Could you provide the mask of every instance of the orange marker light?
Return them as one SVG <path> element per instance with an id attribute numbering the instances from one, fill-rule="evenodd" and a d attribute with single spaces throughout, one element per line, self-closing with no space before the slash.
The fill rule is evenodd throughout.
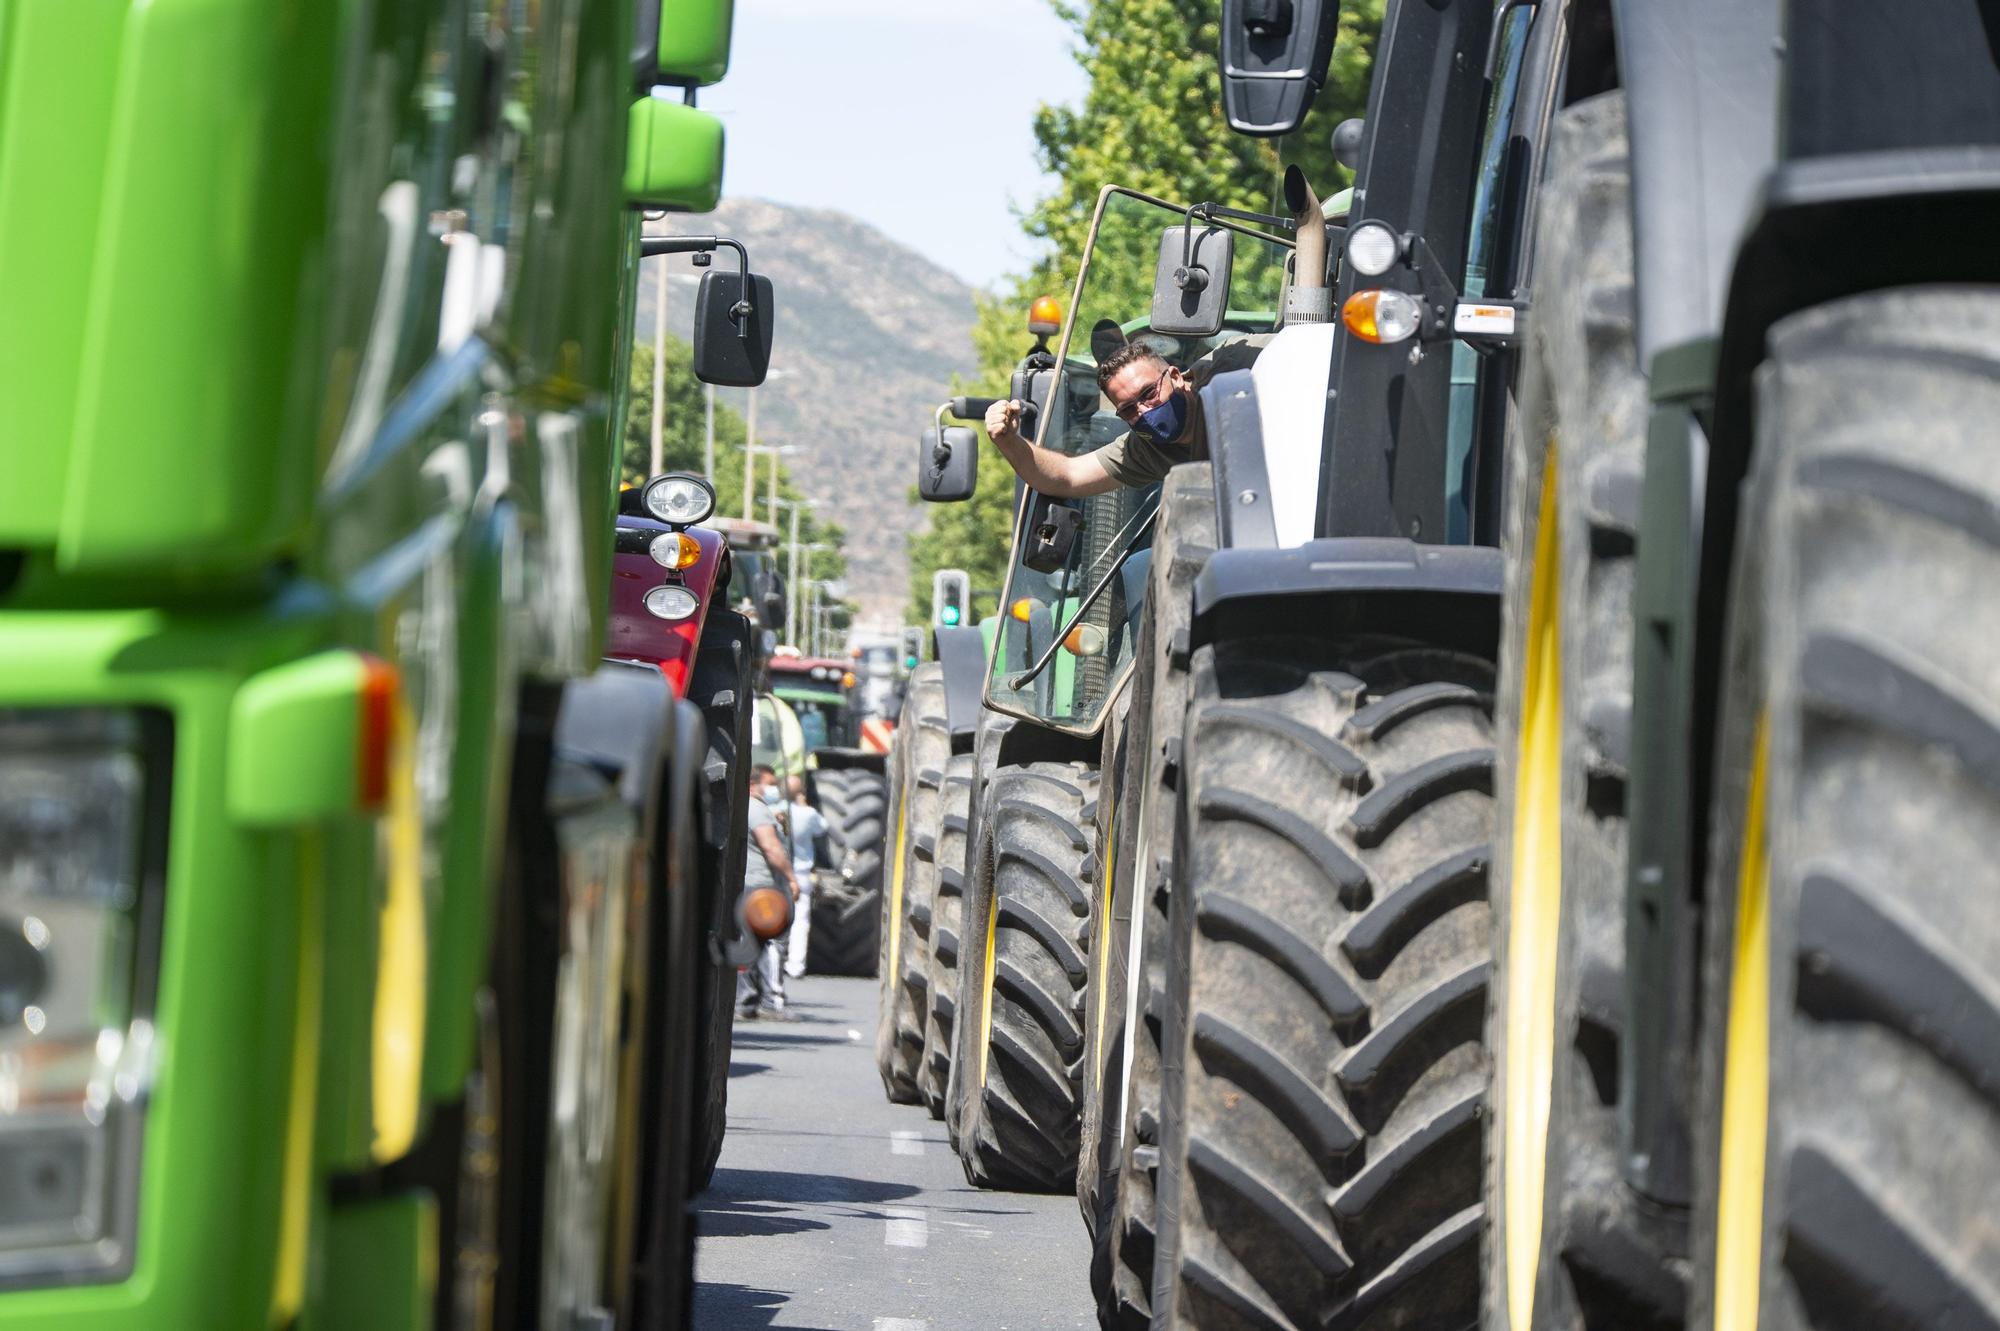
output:
<path id="1" fill-rule="evenodd" d="M 687 569 L 699 561 L 702 553 L 700 544 L 696 538 L 684 532 L 667 532 L 655 537 L 650 546 L 650 552 L 655 561 L 664 567 L 679 570 Z"/>
<path id="2" fill-rule="evenodd" d="M 857 677 L 851 670 L 843 674 L 841 681 L 843 688 L 853 688 L 857 681 Z"/>
<path id="3" fill-rule="evenodd" d="M 1043 331 L 1036 325 L 1046 325 L 1051 332 L 1059 330 L 1062 320 L 1061 306 L 1055 297 L 1046 295 L 1037 298 L 1032 302 L 1029 317 L 1031 331 Z"/>
<path id="4" fill-rule="evenodd" d="M 1421 317 L 1421 308 L 1415 298 L 1403 292 L 1380 289 L 1355 291 L 1342 306 L 1342 322 L 1355 337 L 1373 344 L 1392 344 L 1406 340 L 1417 331 Z"/>
<path id="5" fill-rule="evenodd" d="M 1063 645 L 1072 655 L 1080 657 L 1092 657 L 1103 653 L 1105 642 L 1105 634 L 1102 628 L 1092 625 L 1077 624 L 1064 638 Z"/>
<path id="6" fill-rule="evenodd" d="M 1020 598 L 1014 602 L 1010 608 L 1010 612 L 1013 618 L 1024 623 L 1030 621 L 1034 603 L 1030 598 Z"/>

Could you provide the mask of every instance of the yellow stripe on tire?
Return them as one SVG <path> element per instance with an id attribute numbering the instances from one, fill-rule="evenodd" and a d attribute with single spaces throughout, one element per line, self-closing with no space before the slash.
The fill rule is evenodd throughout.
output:
<path id="1" fill-rule="evenodd" d="M 1522 714 L 1519 721 L 1506 970 L 1505 1082 L 1502 1133 L 1507 1310 L 1513 1331 L 1531 1328 L 1542 1233 L 1546 1151 L 1554 1059 L 1556 989 L 1562 885 L 1562 714 L 1560 572 L 1556 452 L 1552 443 L 1544 463 L 1525 649 Z"/>
<path id="2" fill-rule="evenodd" d="M 1724 1068 L 1715 1267 L 1714 1331 L 1756 1331 L 1759 1312 L 1769 1077 L 1769 934 L 1768 855 L 1765 827 L 1768 754 L 1768 716 L 1760 716 L 1756 730 L 1740 850 Z"/>

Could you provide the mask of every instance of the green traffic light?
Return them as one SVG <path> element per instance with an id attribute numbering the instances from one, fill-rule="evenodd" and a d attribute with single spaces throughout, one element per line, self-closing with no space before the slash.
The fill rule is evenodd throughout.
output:
<path id="1" fill-rule="evenodd" d="M 948 605 L 942 607 L 940 617 L 942 623 L 947 626 L 954 626 L 958 624 L 960 619 L 960 611 L 957 605 Z"/>
<path id="2" fill-rule="evenodd" d="M 905 657 L 905 666 L 909 669 L 914 669 L 919 663 L 919 658 L 913 654 Z"/>

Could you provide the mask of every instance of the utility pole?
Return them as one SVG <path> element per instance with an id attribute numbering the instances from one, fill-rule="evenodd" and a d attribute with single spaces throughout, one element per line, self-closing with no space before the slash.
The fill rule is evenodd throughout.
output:
<path id="1" fill-rule="evenodd" d="M 715 480 L 714 431 L 715 388 L 713 384 L 705 384 L 705 413 L 704 476 L 712 485 Z"/>
<path id="2" fill-rule="evenodd" d="M 664 469 L 663 434 L 664 382 L 666 338 L 668 277 L 668 263 L 662 258 L 655 261 L 656 283 L 656 320 L 652 392 L 650 467 L 646 477 L 658 476 Z"/>
<path id="3" fill-rule="evenodd" d="M 747 391 L 748 398 L 747 417 L 747 435 L 745 447 L 744 518 L 748 520 L 754 517 L 754 460 L 756 453 L 756 411 L 757 393 L 754 387 Z"/>
<path id="4" fill-rule="evenodd" d="M 800 500 L 791 502 L 790 543 L 787 586 L 787 640 L 794 646 L 798 645 L 801 637 L 797 627 L 797 617 L 800 604 L 798 592 L 800 542 L 800 515 L 807 502 Z"/>
<path id="5" fill-rule="evenodd" d="M 767 520 L 775 528 L 778 523 L 778 488 L 779 454 L 778 447 L 774 446 L 771 451 L 768 485 Z"/>

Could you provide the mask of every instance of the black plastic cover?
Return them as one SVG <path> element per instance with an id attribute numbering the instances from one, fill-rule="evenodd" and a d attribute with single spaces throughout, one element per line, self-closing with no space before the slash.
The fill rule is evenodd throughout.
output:
<path id="1" fill-rule="evenodd" d="M 764 383 L 770 363 L 774 323 L 773 288 L 769 278 L 753 273 L 713 270 L 703 275 L 697 294 L 693 362 L 696 377 L 705 383 L 731 387 L 754 387 Z M 739 323 L 734 311 L 747 289 L 751 308 Z"/>
<path id="2" fill-rule="evenodd" d="M 1304 119 L 1324 81 L 1338 28 L 1339 0 L 1224 0 L 1220 45 L 1224 109 L 1231 130 L 1255 136 L 1275 136 L 1295 131 Z"/>
<path id="3" fill-rule="evenodd" d="M 1057 572 L 1067 565 L 1081 526 L 1082 512 L 1066 502 L 1037 495 L 1038 508 L 1028 525 L 1022 563 L 1029 569 L 1045 574 Z"/>

